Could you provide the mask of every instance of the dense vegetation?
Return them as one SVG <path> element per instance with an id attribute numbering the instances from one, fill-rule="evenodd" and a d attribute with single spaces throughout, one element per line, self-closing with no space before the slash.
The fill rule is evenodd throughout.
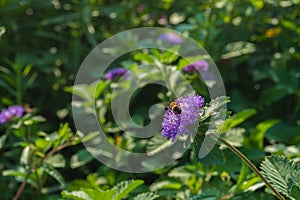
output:
<path id="1" fill-rule="evenodd" d="M 72 109 L 72 93 L 82 101 L 76 105 L 86 112 L 95 106 L 98 118 L 109 141 L 120 148 L 135 152 L 157 151 L 165 148 L 166 138 L 155 136 L 149 139 L 135 139 L 119 128 L 112 115 L 111 101 L 115 96 L 111 94 L 116 88 L 124 92 L 129 86 L 129 80 L 118 81 L 107 74 L 114 68 L 132 70 L 136 74 L 147 74 L 151 77 L 158 77 L 166 71 L 160 68 L 143 71 L 139 64 L 164 65 L 175 71 L 182 71 L 189 63 L 179 56 L 166 51 L 154 49 L 138 50 L 125 54 L 113 62 L 97 82 L 83 85 L 78 89 L 73 87 L 77 72 L 88 53 L 101 42 L 122 31 L 140 27 L 164 27 L 180 32 L 198 42 L 208 53 L 211 58 L 206 60 L 210 68 L 212 59 L 220 71 L 225 86 L 227 98 L 223 97 L 211 99 L 202 79 L 192 73 L 183 73 L 198 94 L 204 97 L 206 103 L 203 107 L 200 125 L 204 133 L 212 118 L 220 115 L 228 119 L 220 126 L 215 125 L 215 130 L 220 132 L 221 137 L 237 148 L 258 168 L 266 179 L 284 198 L 295 200 L 300 199 L 300 48 L 300 3 L 296 0 L 267 0 L 175 1 L 171 0 L 149 1 L 61 0 L 36 1 L 32 0 L 0 0 L 0 43 L 1 47 L 0 66 L 0 151 L 0 187 L 1 199 L 30 199 L 34 196 L 38 199 L 138 199 L 142 200 L 159 199 L 276 199 L 276 196 L 254 171 L 220 141 L 209 155 L 203 159 L 197 159 L 198 148 L 203 141 L 203 137 L 197 135 L 193 143 L 182 156 L 166 167 L 145 173 L 129 173 L 113 169 L 98 161 L 85 147 L 83 142 L 96 141 L 97 134 L 84 133 L 84 137 L 79 137 L 74 123 Z M 167 88 L 153 84 L 145 85 L 136 91 L 129 107 L 134 122 L 142 126 L 147 125 L 151 120 L 148 111 L 152 104 L 168 105 L 175 97 Z M 115 155 L 115 162 L 123 162 Z M 91 71 L 89 76 L 98 75 Z M 221 107 L 227 103 L 227 109 Z M 177 85 L 179 89 L 185 86 Z"/>

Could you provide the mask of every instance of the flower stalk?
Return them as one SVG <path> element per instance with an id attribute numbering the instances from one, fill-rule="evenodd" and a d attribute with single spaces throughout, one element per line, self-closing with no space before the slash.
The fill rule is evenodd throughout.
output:
<path id="1" fill-rule="evenodd" d="M 258 175 L 262 180 L 276 195 L 280 200 L 284 200 L 284 197 L 275 189 L 261 173 L 251 161 L 243 154 L 240 151 L 225 140 L 217 135 L 213 133 L 208 134 L 225 145 L 240 158 Z"/>

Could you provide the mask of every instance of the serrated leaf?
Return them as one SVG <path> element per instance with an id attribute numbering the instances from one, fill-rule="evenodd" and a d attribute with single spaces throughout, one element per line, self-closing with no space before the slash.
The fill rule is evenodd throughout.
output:
<path id="1" fill-rule="evenodd" d="M 63 188 L 65 188 L 66 184 L 64 178 L 55 168 L 50 165 L 46 163 L 44 163 L 43 166 L 43 168 L 47 174 L 54 178 L 62 187 Z"/>
<path id="2" fill-rule="evenodd" d="M 70 191 L 72 192 L 66 191 L 65 190 L 61 192 L 62 197 L 65 198 L 76 200 L 93 200 L 90 196 L 83 191 Z"/>
<path id="3" fill-rule="evenodd" d="M 290 161 L 287 157 L 281 156 L 276 156 L 270 156 L 265 158 L 261 165 L 262 173 L 275 189 L 284 195 L 288 197 L 293 200 L 297 200 L 299 198 L 294 196 L 297 191 L 298 190 L 294 188 L 294 186 L 300 188 L 299 185 L 300 169 L 300 165 L 291 160 Z"/>
<path id="4" fill-rule="evenodd" d="M 153 200 L 159 197 L 160 196 L 152 192 L 148 192 L 146 193 L 142 193 L 134 197 L 133 200 Z"/>
<path id="5" fill-rule="evenodd" d="M 143 184 L 145 182 L 142 180 L 131 180 L 127 181 L 124 181 L 116 185 L 114 188 L 116 188 L 116 192 L 114 196 L 113 197 L 114 200 L 120 200 L 125 197 L 126 197 L 128 193 L 129 193 L 137 187 Z"/>
<path id="6" fill-rule="evenodd" d="M 223 119 L 224 121 L 227 113 L 226 104 L 231 101 L 230 100 L 229 97 L 221 96 L 222 97 L 218 97 L 212 100 L 206 105 L 203 108 L 203 113 L 201 117 L 200 118 L 200 122 L 205 120 L 209 118 L 209 117 L 213 118 L 210 120 L 213 121 L 215 125 L 222 125 L 218 123 L 221 120 L 223 124 Z"/>

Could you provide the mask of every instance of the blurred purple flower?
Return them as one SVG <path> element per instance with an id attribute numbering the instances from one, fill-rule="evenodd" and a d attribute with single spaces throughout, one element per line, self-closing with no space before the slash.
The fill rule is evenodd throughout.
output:
<path id="1" fill-rule="evenodd" d="M 185 67 L 183 69 L 184 72 L 191 73 L 201 71 L 207 71 L 209 66 L 210 65 L 206 62 L 208 61 L 202 60 L 198 60 L 200 61 L 197 61 L 189 65 L 188 65 Z"/>
<path id="2" fill-rule="evenodd" d="M 180 38 L 180 36 L 174 33 L 165 33 L 161 34 L 158 38 L 160 40 L 168 42 L 175 45 L 180 44 L 184 41 Z"/>
<path id="3" fill-rule="evenodd" d="M 143 4 L 139 4 L 141 5 L 138 5 L 136 9 L 137 13 L 139 13 L 143 12 L 144 8 L 145 10 L 145 5 Z"/>
<path id="4" fill-rule="evenodd" d="M 116 68 L 111 70 L 106 73 L 105 78 L 107 80 L 113 80 L 122 76 L 125 74 L 125 77 L 123 78 L 127 79 L 128 77 L 127 75 L 126 77 L 127 70 L 125 68 L 119 67 L 121 68 Z"/>
<path id="5" fill-rule="evenodd" d="M 21 106 L 16 105 L 8 107 L 8 109 L 3 109 L 0 113 L 0 124 L 6 123 L 6 122 L 15 117 L 22 117 L 24 112 L 24 108 Z"/>
<path id="6" fill-rule="evenodd" d="M 169 109 L 165 112 L 164 119 L 162 123 L 162 136 L 173 142 L 175 142 L 178 136 L 188 135 L 192 134 L 191 133 L 190 129 L 195 126 L 200 116 L 201 112 L 200 108 L 204 105 L 204 98 L 198 95 L 187 95 L 189 96 L 184 96 L 179 98 L 175 101 L 177 105 L 181 108 L 181 112 L 180 114 L 176 114 L 173 110 Z"/>

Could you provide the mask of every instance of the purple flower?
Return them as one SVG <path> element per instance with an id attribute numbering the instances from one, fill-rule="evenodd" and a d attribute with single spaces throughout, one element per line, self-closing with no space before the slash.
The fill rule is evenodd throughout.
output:
<path id="1" fill-rule="evenodd" d="M 124 68 L 119 67 L 121 68 L 116 68 L 109 71 L 107 73 L 105 76 L 105 79 L 108 80 L 113 80 L 122 76 L 125 74 L 125 78 L 128 78 L 128 76 L 126 76 L 127 70 Z"/>
<path id="2" fill-rule="evenodd" d="M 8 109 L 3 109 L 0 114 L 0 124 L 2 124 L 10 120 L 15 117 L 22 117 L 22 116 L 24 112 L 24 108 L 21 106 L 16 105 L 8 107 Z"/>
<path id="3" fill-rule="evenodd" d="M 180 38 L 180 36 L 174 33 L 163 33 L 165 34 L 161 34 L 158 38 L 160 40 L 168 42 L 175 45 L 180 44 L 184 41 Z"/>
<path id="4" fill-rule="evenodd" d="M 145 10 L 145 5 L 143 4 L 139 4 L 141 5 L 138 5 L 136 9 L 137 13 L 139 13 L 143 12 L 144 8 Z"/>
<path id="5" fill-rule="evenodd" d="M 189 96 L 184 96 L 179 98 L 175 100 L 175 103 L 179 106 L 181 110 L 181 114 L 178 114 L 171 109 L 167 110 L 164 116 L 164 119 L 162 123 L 162 136 L 173 142 L 175 142 L 178 136 L 189 135 L 191 134 L 191 128 L 195 127 L 196 124 L 199 119 L 201 112 L 200 108 L 204 105 L 204 98 L 198 95 L 187 95 Z"/>
<path id="6" fill-rule="evenodd" d="M 191 73 L 199 71 L 207 71 L 209 66 L 207 62 L 204 60 L 200 60 L 198 61 L 197 61 L 189 65 L 188 65 L 185 67 L 183 69 L 184 72 Z"/>

